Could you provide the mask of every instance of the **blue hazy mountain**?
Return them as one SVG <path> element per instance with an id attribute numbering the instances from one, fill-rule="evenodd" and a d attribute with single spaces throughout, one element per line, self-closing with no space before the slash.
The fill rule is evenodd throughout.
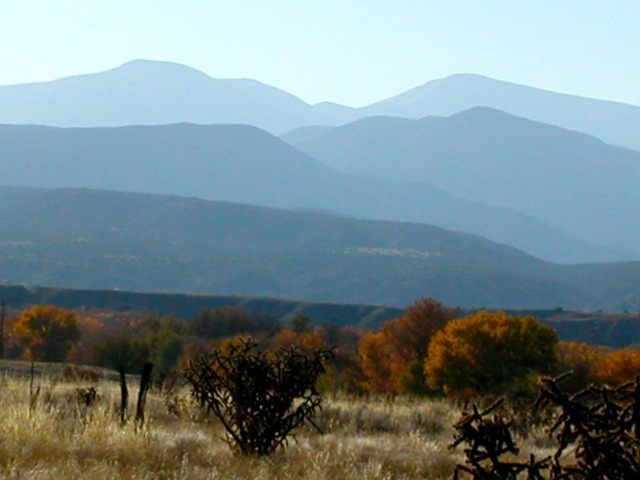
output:
<path id="1" fill-rule="evenodd" d="M 467 200 L 426 183 L 401 183 L 381 178 L 343 173 L 329 167 L 273 136 L 254 127 L 238 125 L 210 125 L 179 124 L 162 126 L 140 126 L 109 128 L 65 128 L 34 126 L 0 126 L 0 142 L 2 181 L 6 186 L 45 188 L 78 187 L 187 196 L 289 209 L 332 212 L 361 218 L 428 223 L 453 230 L 475 233 L 550 260 L 568 262 L 625 259 L 628 255 L 615 249 L 598 247 L 572 237 L 536 218 L 505 207 L 498 208 Z"/>
<path id="2" fill-rule="evenodd" d="M 470 110 L 448 117 L 427 117 L 417 120 L 394 117 L 370 117 L 339 127 L 319 131 L 296 140 L 294 131 L 287 135 L 298 148 L 328 165 L 347 173 L 375 175 L 400 182 L 423 181 L 469 200 L 495 206 L 506 207 L 540 218 L 557 228 L 590 242 L 601 244 L 617 244 L 640 253 L 640 152 L 606 144 L 595 137 L 514 116 L 490 108 L 476 107 Z"/>
<path id="3" fill-rule="evenodd" d="M 379 115 L 386 115 L 416 118 L 433 115 L 440 116 L 448 116 L 478 106 L 491 107 L 518 116 L 593 135 L 608 143 L 640 150 L 640 107 L 623 103 L 594 99 L 554 92 L 471 74 L 457 74 L 442 79 L 434 80 L 408 91 L 358 110 L 359 117 Z"/>
<path id="4" fill-rule="evenodd" d="M 0 87 L 0 123 L 35 124 L 70 127 L 149 125 L 189 122 L 205 124 L 220 123 L 237 123 L 253 125 L 271 131 L 285 131 L 301 125 L 317 123 L 334 124 L 341 111 L 339 106 L 321 105 L 316 109 L 293 95 L 250 79 L 215 79 L 197 70 L 177 63 L 137 60 L 108 71 L 64 78 L 55 81 Z"/>
<path id="5" fill-rule="evenodd" d="M 215 79 L 193 68 L 169 62 L 135 60 L 108 71 L 65 78 L 49 82 L 0 87 L 0 123 L 87 127 L 94 126 L 150 125 L 184 122 L 203 123 L 236 123 L 254 125 L 273 133 L 280 134 L 301 126 L 316 125 L 340 125 L 366 116 L 385 115 L 418 118 L 430 115 L 449 115 L 477 106 L 491 107 L 519 116 L 591 134 L 609 143 L 640 149 L 640 107 L 552 92 L 475 75 L 461 74 L 433 81 L 388 99 L 358 109 L 327 102 L 311 105 L 286 92 L 251 79 Z"/>
<path id="6" fill-rule="evenodd" d="M 403 306 L 421 296 L 433 296 L 452 306 L 515 308 L 639 309 L 640 262 L 570 266 L 547 263 L 517 250 L 474 235 L 458 233 L 423 224 L 372 221 L 187 198 L 77 189 L 27 190 L 0 188 L 0 279 L 14 283 L 48 286 L 251 295 L 318 301 L 379 304 Z"/>

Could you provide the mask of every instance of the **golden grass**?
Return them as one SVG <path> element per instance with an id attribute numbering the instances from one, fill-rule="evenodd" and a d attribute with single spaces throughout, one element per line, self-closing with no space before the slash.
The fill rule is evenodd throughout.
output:
<path id="1" fill-rule="evenodd" d="M 322 436 L 309 426 L 299 430 L 287 449 L 267 458 L 248 458 L 234 455 L 221 439 L 224 432 L 215 420 L 203 421 L 194 409 L 184 408 L 180 417 L 169 413 L 166 404 L 167 396 L 152 391 L 148 399 L 147 424 L 138 432 L 131 421 L 122 427 L 117 418 L 116 406 L 119 401 L 119 389 L 115 382 L 104 380 L 97 384 L 98 400 L 94 407 L 79 406 L 75 397 L 75 388 L 90 384 L 57 382 L 54 377 L 38 377 L 35 383 L 42 388 L 34 411 L 29 410 L 29 379 L 13 374 L 0 375 L 0 478 L 15 479 L 242 479 L 312 479 L 450 479 L 454 465 L 462 460 L 461 450 L 453 452 L 447 449 L 453 437 L 452 425 L 459 416 L 459 410 L 445 401 L 401 399 L 389 400 L 375 398 L 361 399 L 339 396 L 327 397 L 322 411 L 314 420 L 326 432 Z M 544 442 L 527 441 L 526 449 L 540 455 L 548 449 Z M 137 389 L 130 385 L 131 400 L 135 400 Z M 177 398 L 187 398 L 187 391 L 180 391 Z"/>

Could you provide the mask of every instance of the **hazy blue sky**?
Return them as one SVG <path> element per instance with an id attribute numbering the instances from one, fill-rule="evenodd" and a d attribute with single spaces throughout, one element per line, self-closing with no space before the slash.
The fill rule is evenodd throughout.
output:
<path id="1" fill-rule="evenodd" d="M 288 91 L 311 103 L 326 100 L 357 106 L 388 97 L 428 81 L 455 73 L 472 73 L 563 92 L 640 104 L 640 3 L 636 0 L 514 0 L 440 1 L 418 0 L 81 0 L 1 0 L 0 5 L 0 85 L 50 80 L 68 75 L 106 70 L 136 58 L 166 60 L 186 64 L 217 78 L 252 78 Z"/>

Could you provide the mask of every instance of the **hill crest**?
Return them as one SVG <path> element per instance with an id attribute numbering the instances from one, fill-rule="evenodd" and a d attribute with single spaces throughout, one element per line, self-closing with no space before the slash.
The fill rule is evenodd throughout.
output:
<path id="1" fill-rule="evenodd" d="M 490 207 L 480 202 L 472 202 L 426 183 L 394 183 L 388 179 L 358 176 L 342 173 L 255 127 L 240 125 L 200 125 L 183 123 L 174 125 L 96 128 L 67 128 L 16 126 L 0 126 L 0 147 L 4 157 L 3 181 L 6 185 L 48 188 L 75 187 L 187 196 L 298 210 L 324 210 L 361 218 L 427 223 L 454 230 L 472 232 L 547 258 L 570 262 L 603 258 L 587 245 L 533 217 L 505 208 Z M 560 252 L 558 244 L 566 248 Z"/>

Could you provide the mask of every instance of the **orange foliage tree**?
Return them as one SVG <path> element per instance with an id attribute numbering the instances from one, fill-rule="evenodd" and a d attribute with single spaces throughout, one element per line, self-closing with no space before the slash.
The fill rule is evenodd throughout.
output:
<path id="1" fill-rule="evenodd" d="M 38 305 L 25 310 L 12 326 L 12 335 L 26 351 L 30 359 L 34 360 L 60 362 L 65 360 L 68 353 L 80 337 L 79 320 L 75 313 L 69 310 L 50 305 L 42 306 Z"/>
<path id="2" fill-rule="evenodd" d="M 423 371 L 423 365 L 432 336 L 454 317 L 455 311 L 432 299 L 421 298 L 408 307 L 406 313 L 401 317 L 385 322 L 379 333 L 370 333 L 361 340 L 359 350 L 362 360 L 362 369 L 368 380 L 369 389 L 376 393 L 423 393 L 426 389 L 426 381 Z"/>
<path id="3" fill-rule="evenodd" d="M 461 392 L 470 389 L 479 394 L 502 393 L 526 383 L 531 374 L 551 372 L 556 362 L 556 352 L 557 336 L 554 330 L 531 317 L 510 316 L 503 312 L 492 313 L 487 311 L 480 311 L 474 315 L 454 320 L 450 322 L 432 338 L 425 366 L 425 371 L 430 387 L 443 389 L 447 393 Z"/>
<path id="4" fill-rule="evenodd" d="M 327 348 L 322 335 L 320 332 L 300 332 L 292 330 L 282 330 L 273 336 L 270 342 L 273 348 L 286 348 L 297 347 L 306 351 L 313 351 Z"/>
<path id="5" fill-rule="evenodd" d="M 400 386 L 398 381 L 394 377 L 394 355 L 390 344 L 387 338 L 383 332 L 374 333 L 372 332 L 365 336 L 359 343 L 359 350 L 362 360 L 362 370 L 367 379 L 366 384 L 369 390 L 374 393 L 400 393 Z"/>
<path id="6" fill-rule="evenodd" d="M 91 350 L 100 342 L 104 339 L 105 331 L 105 325 L 97 318 L 89 316 L 80 316 L 78 326 L 80 340 L 74 344 L 68 355 L 66 360 L 72 363 L 81 364 L 85 364 L 90 362 Z"/>
<path id="7" fill-rule="evenodd" d="M 595 383 L 616 386 L 627 382 L 633 379 L 640 374 L 640 350 L 627 348 L 614 351 L 602 356 L 596 363 L 592 376 Z"/>
<path id="8" fill-rule="evenodd" d="M 311 321 L 306 317 L 299 316 L 298 319 L 303 319 L 302 328 L 294 322 L 290 325 L 290 329 L 283 330 L 277 333 L 270 339 L 268 343 L 271 349 L 280 349 L 297 348 L 309 355 L 313 355 L 320 351 L 329 351 L 330 347 L 326 342 L 324 336 L 320 330 L 312 331 Z M 336 369 L 336 350 L 332 350 L 332 360 L 326 364 L 325 372 L 318 379 L 317 387 L 322 391 L 335 390 L 339 382 L 339 373 Z"/>
<path id="9" fill-rule="evenodd" d="M 562 383 L 563 388 L 570 392 L 576 392 L 585 388 L 594 380 L 593 375 L 595 367 L 603 355 L 602 351 L 598 348 L 585 343 L 562 341 L 557 344 L 558 365 L 557 372 L 561 373 L 572 371 L 572 376 Z"/>

